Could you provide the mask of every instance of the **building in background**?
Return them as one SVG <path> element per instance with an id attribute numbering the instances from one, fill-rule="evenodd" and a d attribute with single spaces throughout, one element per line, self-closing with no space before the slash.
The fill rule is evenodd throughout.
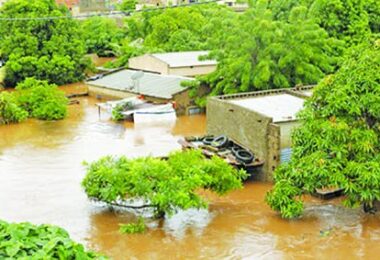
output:
<path id="1" fill-rule="evenodd" d="M 179 52 L 163 53 L 147 54 L 129 59 L 128 63 L 128 67 L 131 69 L 157 73 L 165 75 L 176 75 L 188 77 L 192 77 L 201 75 L 205 75 L 215 71 L 217 65 L 217 61 L 212 59 L 200 60 L 200 57 L 207 55 L 210 52 L 206 51 L 190 51 L 186 52 Z"/>

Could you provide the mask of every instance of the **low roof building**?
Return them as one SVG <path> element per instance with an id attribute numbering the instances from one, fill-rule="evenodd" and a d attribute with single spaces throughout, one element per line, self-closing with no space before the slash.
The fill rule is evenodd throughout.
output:
<path id="1" fill-rule="evenodd" d="M 147 54 L 129 59 L 128 64 L 129 68 L 139 70 L 153 72 L 166 75 L 195 76 L 204 75 L 213 72 L 216 68 L 217 64 L 216 60 L 208 59 L 204 60 L 200 60 L 201 57 L 209 54 L 209 51 L 191 51 L 187 52 L 179 52 L 163 53 Z"/>
<path id="2" fill-rule="evenodd" d="M 185 112 L 186 108 L 190 105 L 191 101 L 186 87 L 181 87 L 181 82 L 186 81 L 193 80 L 195 79 L 180 76 L 166 75 L 161 75 L 153 73 L 130 70 L 122 70 L 106 75 L 101 78 L 87 82 L 90 94 L 96 95 L 100 95 L 117 98 L 123 98 L 140 95 L 143 95 L 147 100 L 159 103 L 176 102 L 177 106 L 177 110 L 180 114 Z"/>

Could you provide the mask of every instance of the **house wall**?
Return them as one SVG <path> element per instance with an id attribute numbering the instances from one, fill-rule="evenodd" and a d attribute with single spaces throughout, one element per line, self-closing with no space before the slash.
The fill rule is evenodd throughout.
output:
<path id="1" fill-rule="evenodd" d="M 155 58 L 148 54 L 142 56 L 136 57 L 129 59 L 128 63 L 128 67 L 131 69 L 141 70 L 146 71 L 155 72 L 166 75 L 169 73 L 167 64 L 160 60 Z"/>
<path id="2" fill-rule="evenodd" d="M 92 96 L 99 96 L 103 98 L 120 99 L 137 96 L 137 95 L 128 92 L 115 90 L 101 87 L 90 85 L 92 84 L 88 84 L 89 95 Z"/>
<path id="3" fill-rule="evenodd" d="M 293 129 L 299 126 L 301 122 L 297 121 L 289 121 L 291 122 L 287 122 L 275 123 L 280 127 L 281 137 L 281 141 L 280 139 L 281 145 L 281 149 L 287 148 L 291 147 L 291 136 Z"/>
<path id="4" fill-rule="evenodd" d="M 205 75 L 210 73 L 216 70 L 216 65 L 204 65 L 202 66 L 196 66 L 182 67 L 174 68 L 170 68 L 169 67 L 168 74 L 173 75 L 186 76 L 193 77 L 191 76 Z"/>
<path id="5" fill-rule="evenodd" d="M 272 163 L 268 163 L 273 156 L 279 152 L 280 141 L 279 140 L 279 128 L 276 126 L 268 126 L 272 123 L 272 119 L 266 116 L 235 104 L 230 103 L 227 101 L 213 97 L 208 99 L 207 108 L 207 134 L 219 135 L 224 134 L 243 146 L 253 151 L 256 157 L 263 159 L 265 163 L 258 176 L 259 180 L 267 181 L 272 179 L 272 171 L 268 168 L 272 167 Z M 275 148 L 276 152 L 268 152 L 269 146 Z M 268 136 L 273 136 L 268 143 Z"/>
<path id="6" fill-rule="evenodd" d="M 155 103 L 159 104 L 163 104 L 174 101 L 176 104 L 176 111 L 177 115 L 182 115 L 186 114 L 187 108 L 192 105 L 192 101 L 189 95 L 189 89 L 182 92 L 174 95 L 173 99 L 168 99 L 146 96 L 144 96 L 144 100 Z M 109 99 L 120 99 L 138 96 L 135 94 L 124 91 L 116 90 L 95 86 L 89 85 L 88 86 L 89 91 L 89 95 L 95 97 L 99 97 Z"/>

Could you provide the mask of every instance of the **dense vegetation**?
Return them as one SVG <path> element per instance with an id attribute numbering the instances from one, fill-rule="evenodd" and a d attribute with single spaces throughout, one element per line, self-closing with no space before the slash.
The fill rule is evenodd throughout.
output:
<path id="1" fill-rule="evenodd" d="M 162 217 L 166 214 L 172 214 L 178 209 L 201 208 L 207 207 L 207 203 L 197 192 L 201 189 L 208 189 L 220 195 L 226 194 L 228 192 L 242 187 L 242 180 L 246 177 L 246 173 L 242 170 L 238 171 L 218 157 L 214 157 L 209 160 L 204 157 L 200 151 L 194 150 L 172 152 L 166 160 L 148 157 L 147 158 L 129 159 L 125 157 L 116 158 L 108 156 L 87 165 L 87 174 L 82 183 L 88 197 L 99 201 L 122 206 L 134 199 L 146 202 L 139 208 L 149 207 L 153 208 L 156 216 Z"/>
<path id="2" fill-rule="evenodd" d="M 67 105 L 68 101 L 64 94 L 64 92 L 58 89 L 56 85 L 50 84 L 46 81 L 37 80 L 33 78 L 27 78 L 26 80 L 18 84 L 15 92 L 4 92 L 0 93 L 0 124 L 16 123 L 22 121 L 28 117 L 31 117 L 43 120 L 57 120 L 65 118 L 67 114 Z"/>
<path id="3" fill-rule="evenodd" d="M 85 43 L 87 49 L 87 53 L 95 53 L 99 56 L 114 56 L 114 51 L 115 45 L 120 43 L 119 42 L 124 38 L 124 34 L 122 30 L 118 25 L 114 19 L 107 18 L 101 17 L 92 17 L 82 22 L 81 26 Z"/>
<path id="4" fill-rule="evenodd" d="M 42 19 L 38 20 L 0 20 L 0 58 L 6 60 L 6 73 L 5 82 L 7 86 L 14 86 L 28 77 L 34 77 L 42 80 L 46 80 L 50 83 L 63 84 L 77 81 L 83 79 L 84 71 L 88 65 L 88 61 L 84 58 L 85 50 L 85 46 L 81 36 L 78 23 L 72 19 Z M 62 6 L 58 7 L 54 0 L 11 0 L 6 2 L 0 10 L 0 18 L 19 18 L 36 17 L 65 16 L 70 15 L 68 10 Z"/>
<path id="5" fill-rule="evenodd" d="M 272 191 L 267 195 L 267 201 L 272 208 L 280 212 L 283 217 L 289 218 L 299 216 L 303 211 L 302 193 L 315 193 L 315 189 L 325 187 L 336 187 L 344 189 L 345 198 L 344 205 L 353 207 L 363 204 L 366 211 L 370 210 L 374 207 L 373 202 L 380 199 L 380 105 L 380 40 L 372 44 L 363 44 L 351 49 L 341 67 L 336 74 L 325 78 L 314 91 L 312 98 L 307 101 L 305 108 L 300 115 L 302 126 L 293 133 L 293 154 L 290 162 L 282 165 L 275 173 L 275 185 Z"/>
<path id="6" fill-rule="evenodd" d="M 0 221 L 0 258 L 3 259 L 80 259 L 107 259 L 107 258 L 90 251 L 86 251 L 83 245 L 77 243 L 71 240 L 67 232 L 61 228 L 55 226 L 45 225 L 36 226 L 29 223 L 21 223 L 17 224 Z"/>
<path id="7" fill-rule="evenodd" d="M 219 61 L 218 69 L 213 73 L 199 78 L 201 84 L 209 85 L 212 90 L 211 94 L 231 93 L 276 88 L 292 87 L 296 85 L 314 84 L 320 80 L 325 74 L 333 71 L 337 62 L 339 41 L 329 37 L 327 33 L 312 20 L 307 18 L 307 9 L 303 7 L 296 7 L 292 9 L 287 21 L 275 21 L 266 1 L 258 1 L 254 7 L 239 17 L 239 25 L 231 29 L 233 33 L 224 37 L 224 43 L 221 48 L 212 52 L 211 56 Z"/>
<path id="8" fill-rule="evenodd" d="M 19 106 L 15 97 L 10 93 L 6 92 L 2 92 L 1 94 L 0 92 L 0 124 L 5 124 L 16 123 L 20 122 L 24 120 L 28 117 L 28 112 L 23 109 Z"/>

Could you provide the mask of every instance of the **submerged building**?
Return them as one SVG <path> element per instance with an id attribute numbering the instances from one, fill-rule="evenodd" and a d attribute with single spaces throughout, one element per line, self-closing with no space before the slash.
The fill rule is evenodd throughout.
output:
<path id="1" fill-rule="evenodd" d="M 264 164 L 258 177 L 260 180 L 271 181 L 273 172 L 281 162 L 289 159 L 291 151 L 291 133 L 293 129 L 299 125 L 296 115 L 303 107 L 304 102 L 312 94 L 312 87 L 304 87 L 295 89 L 285 89 L 262 91 L 236 94 L 212 97 L 208 99 L 207 108 L 207 133 L 215 135 L 225 134 L 231 139 L 254 152 L 257 157 L 264 160 Z"/>
<path id="2" fill-rule="evenodd" d="M 89 91 L 90 95 L 117 98 L 124 98 L 136 96 L 143 96 L 145 100 L 157 103 L 162 103 L 175 102 L 177 114 L 187 114 L 187 108 L 192 107 L 192 101 L 189 95 L 189 89 L 180 85 L 184 81 L 190 81 L 195 79 L 180 76 L 166 75 L 161 75 L 153 73 L 138 71 L 124 69 L 119 71 L 106 75 L 99 79 L 92 81 L 88 81 Z"/>

